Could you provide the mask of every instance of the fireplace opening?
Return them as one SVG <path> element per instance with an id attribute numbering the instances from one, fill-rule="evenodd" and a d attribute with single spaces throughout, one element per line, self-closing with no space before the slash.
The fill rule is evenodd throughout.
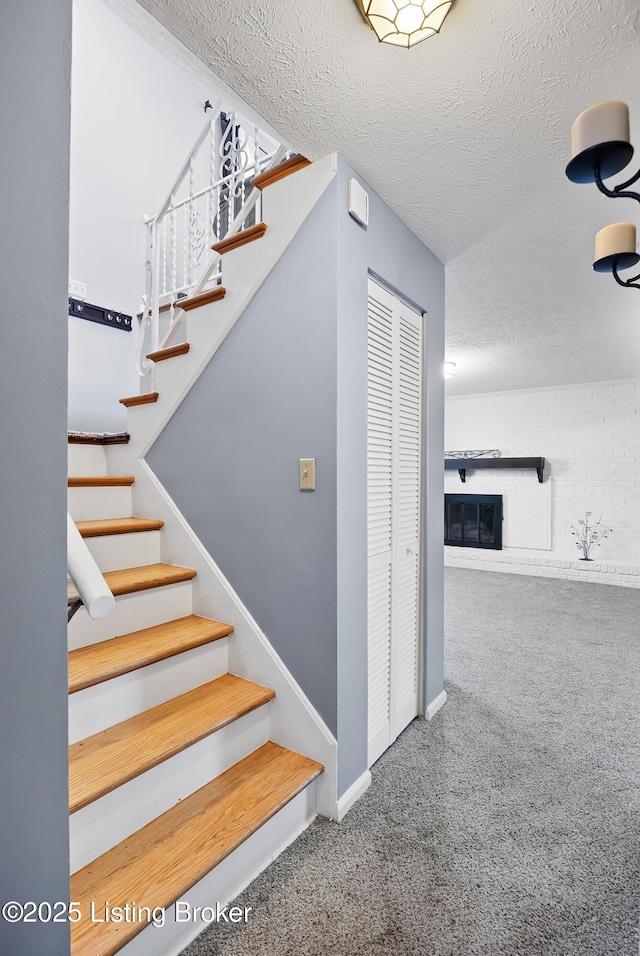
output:
<path id="1" fill-rule="evenodd" d="M 445 494 L 445 545 L 502 550 L 502 534 L 503 504 L 501 495 L 466 495 Z"/>

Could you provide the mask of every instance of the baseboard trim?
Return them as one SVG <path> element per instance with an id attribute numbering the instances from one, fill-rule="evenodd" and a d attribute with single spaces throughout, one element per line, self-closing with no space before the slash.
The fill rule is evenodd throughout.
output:
<path id="1" fill-rule="evenodd" d="M 445 704 L 447 700 L 447 693 L 444 689 L 427 707 L 425 713 L 425 717 L 427 721 L 431 720 Z"/>
<path id="2" fill-rule="evenodd" d="M 357 779 L 337 801 L 336 820 L 339 823 L 351 808 L 364 794 L 370 786 L 372 779 L 371 773 L 368 769 Z"/>

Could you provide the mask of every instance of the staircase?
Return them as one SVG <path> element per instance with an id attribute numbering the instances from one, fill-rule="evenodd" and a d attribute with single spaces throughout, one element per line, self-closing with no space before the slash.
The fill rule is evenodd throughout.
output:
<path id="1" fill-rule="evenodd" d="M 163 516 L 134 515 L 134 501 L 141 500 L 147 513 L 153 502 L 147 494 L 136 498 L 140 465 L 135 452 L 130 475 L 114 468 L 127 454 L 126 439 L 69 445 L 69 512 L 117 601 L 111 616 L 93 622 L 82 607 L 69 624 L 69 669 L 71 896 L 82 916 L 71 927 L 73 956 L 108 956 L 123 950 L 127 954 L 176 954 L 207 924 L 176 920 L 175 905 L 212 907 L 229 902 L 310 823 L 317 811 L 316 781 L 323 772 L 323 764 L 273 741 L 273 729 L 281 726 L 282 718 L 272 720 L 276 691 L 233 672 L 234 649 L 235 625 L 199 612 L 198 568 L 172 563 L 173 531 L 168 540 Z M 143 416 L 163 404 L 162 379 L 155 379 L 155 390 L 121 400 L 129 411 L 132 446 L 147 442 Z M 268 236 L 269 223 L 260 223 L 217 244 L 216 253 L 226 256 Z M 175 305 L 185 312 L 215 308 L 227 294 L 221 285 L 181 300 Z M 299 156 L 259 176 L 258 188 L 277 182 L 309 164 Z M 146 354 L 154 364 L 184 362 L 191 346 L 186 342 Z M 72 607 L 79 597 L 71 584 L 67 600 Z M 162 927 L 148 924 L 162 910 Z M 176 389 L 174 374 L 166 380 Z"/>

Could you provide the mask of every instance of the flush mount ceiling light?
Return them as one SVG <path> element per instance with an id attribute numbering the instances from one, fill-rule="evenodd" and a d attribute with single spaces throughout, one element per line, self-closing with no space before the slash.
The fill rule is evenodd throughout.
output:
<path id="1" fill-rule="evenodd" d="M 421 41 L 438 33 L 455 0 L 436 1 L 432 0 L 355 0 L 365 20 L 377 35 L 379 41 L 409 48 Z"/>
<path id="2" fill-rule="evenodd" d="M 623 170 L 633 158 L 634 149 L 630 142 L 629 109 L 622 101 L 606 100 L 598 103 L 581 113 L 574 122 L 571 131 L 572 158 L 565 170 L 567 177 L 574 183 L 595 183 L 600 191 L 609 198 L 629 198 L 640 201 L 640 194 L 627 189 L 640 179 L 640 171 L 626 181 L 610 189 L 602 181 Z M 610 272 L 620 286 L 638 288 L 640 275 L 624 280 L 619 274 L 619 270 L 630 268 L 640 261 L 636 248 L 636 226 L 631 223 L 616 223 L 600 230 L 596 236 L 594 270 L 598 272 Z"/>
<path id="3" fill-rule="evenodd" d="M 453 377 L 455 373 L 456 363 L 454 362 L 444 362 L 443 370 L 445 379 L 449 379 Z"/>

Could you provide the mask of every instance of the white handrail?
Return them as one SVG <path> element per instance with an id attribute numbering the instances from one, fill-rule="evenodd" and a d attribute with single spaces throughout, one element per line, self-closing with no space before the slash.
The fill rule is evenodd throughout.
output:
<path id="1" fill-rule="evenodd" d="M 212 117 L 207 119 L 198 136 L 193 146 L 175 179 L 158 213 L 155 218 L 156 221 L 160 220 L 170 207 L 173 196 L 187 175 L 192 157 L 196 155 L 210 133 L 212 123 L 215 122 L 215 118 L 221 105 L 221 101 L 217 100 L 215 105 L 212 110 Z"/>
<path id="2" fill-rule="evenodd" d="M 74 584 L 80 598 L 91 618 L 96 619 L 107 616 L 115 608 L 115 598 L 69 513 L 67 517 L 67 549 L 68 573 Z"/>

